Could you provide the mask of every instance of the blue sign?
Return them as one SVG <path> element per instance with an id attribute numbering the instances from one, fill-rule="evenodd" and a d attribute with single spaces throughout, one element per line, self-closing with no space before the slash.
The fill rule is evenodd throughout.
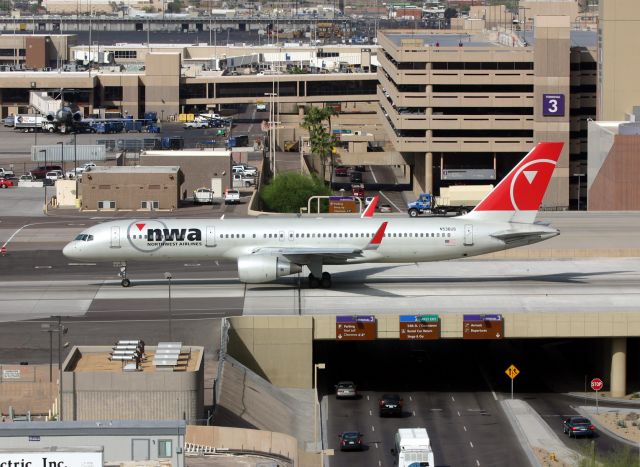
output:
<path id="1" fill-rule="evenodd" d="M 418 323 L 439 322 L 439 316 L 437 315 L 400 315 L 400 322 L 413 323 Z"/>
<path id="2" fill-rule="evenodd" d="M 375 316 L 371 315 L 352 315 L 348 316 L 336 316 L 336 323 L 347 323 L 368 322 L 375 322 Z"/>
<path id="3" fill-rule="evenodd" d="M 565 98 L 564 94 L 543 94 L 543 116 L 565 116 Z"/>
<path id="4" fill-rule="evenodd" d="M 465 314 L 463 317 L 463 321 L 475 321 L 473 322 L 482 321 L 502 321 L 503 317 L 499 314 Z"/>
<path id="5" fill-rule="evenodd" d="M 354 200 L 353 196 L 330 196 L 329 199 L 330 202 L 337 202 L 352 201 Z"/>

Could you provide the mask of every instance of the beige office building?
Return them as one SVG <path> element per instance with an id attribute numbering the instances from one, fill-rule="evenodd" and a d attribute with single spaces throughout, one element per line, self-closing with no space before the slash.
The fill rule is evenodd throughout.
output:
<path id="1" fill-rule="evenodd" d="M 640 60 L 638 60 L 638 50 L 640 46 L 640 3 L 636 0 L 600 0 L 599 40 L 599 81 L 598 120 L 609 121 L 624 121 L 626 114 L 631 114 L 634 106 L 640 105 Z"/>

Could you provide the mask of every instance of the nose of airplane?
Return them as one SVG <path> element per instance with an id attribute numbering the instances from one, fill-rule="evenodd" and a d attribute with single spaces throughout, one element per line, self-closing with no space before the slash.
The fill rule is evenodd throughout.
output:
<path id="1" fill-rule="evenodd" d="M 74 241 L 69 243 L 63 248 L 62 252 L 64 256 L 70 259 L 78 259 L 78 253 L 79 251 L 76 245 L 74 244 L 78 243 Z"/>

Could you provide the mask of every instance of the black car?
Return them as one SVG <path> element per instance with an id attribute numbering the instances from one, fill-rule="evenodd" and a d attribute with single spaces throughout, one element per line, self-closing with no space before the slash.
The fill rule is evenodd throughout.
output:
<path id="1" fill-rule="evenodd" d="M 350 174 L 350 179 L 351 183 L 362 183 L 362 173 L 357 171 L 352 171 Z"/>
<path id="2" fill-rule="evenodd" d="M 570 437 L 586 436 L 593 437 L 595 433 L 595 428 L 589 419 L 584 417 L 571 417 L 563 421 L 563 432 Z"/>
<path id="3" fill-rule="evenodd" d="M 358 432 L 345 432 L 339 435 L 340 443 L 340 451 L 357 450 L 363 450 L 362 434 Z"/>
<path id="4" fill-rule="evenodd" d="M 384 394 L 379 401 L 379 414 L 381 417 L 386 415 L 397 416 L 402 416 L 403 400 L 398 394 Z"/>
<path id="5" fill-rule="evenodd" d="M 366 171 L 366 167 L 363 165 L 356 165 L 354 168 L 355 171 L 360 172 L 364 172 Z"/>

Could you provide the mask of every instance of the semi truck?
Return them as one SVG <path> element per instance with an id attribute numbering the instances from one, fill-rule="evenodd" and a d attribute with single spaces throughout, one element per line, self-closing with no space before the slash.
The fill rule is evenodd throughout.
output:
<path id="1" fill-rule="evenodd" d="M 434 455 L 426 428 L 401 428 L 396 432 L 394 447 L 391 454 L 397 455 L 398 461 L 397 463 L 398 467 L 431 467 L 435 466 Z"/>
<path id="2" fill-rule="evenodd" d="M 416 217 L 425 213 L 445 216 L 451 213 L 458 215 L 466 214 L 474 208 L 493 189 L 493 185 L 456 185 L 458 186 L 444 187 L 440 188 L 440 196 L 434 196 L 430 193 L 424 193 L 420 194 L 417 200 L 407 204 L 409 216 Z"/>

